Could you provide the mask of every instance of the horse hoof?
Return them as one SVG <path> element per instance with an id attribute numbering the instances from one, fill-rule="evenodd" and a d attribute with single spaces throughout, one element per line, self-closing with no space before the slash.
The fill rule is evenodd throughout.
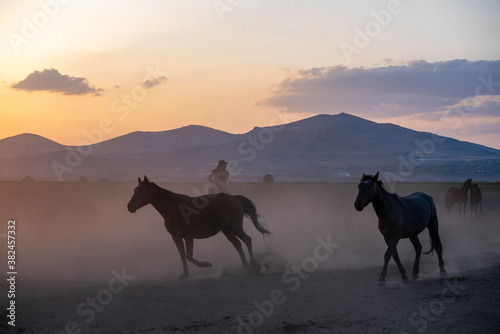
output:
<path id="1" fill-rule="evenodd" d="M 199 267 L 205 268 L 207 267 L 211 267 L 213 266 L 210 262 L 206 261 L 205 262 L 201 262 Z"/>
<path id="2" fill-rule="evenodd" d="M 261 266 L 259 265 L 253 265 L 253 268 L 254 272 L 259 273 L 261 272 Z"/>
<path id="3" fill-rule="evenodd" d="M 405 284 L 409 284 L 409 280 L 407 277 L 406 279 L 402 279 L 402 283 Z"/>
<path id="4" fill-rule="evenodd" d="M 440 273 L 440 277 L 443 278 L 447 278 L 447 273 L 448 272 L 444 271 Z"/>
<path id="5" fill-rule="evenodd" d="M 415 275 L 413 275 L 412 278 L 413 281 L 417 280 L 419 277 L 419 275 L 417 274 Z"/>
<path id="6" fill-rule="evenodd" d="M 379 287 L 386 286 L 386 281 L 378 281 L 378 285 Z"/>
<path id="7" fill-rule="evenodd" d="M 256 261 L 252 261 L 251 264 L 253 268 L 253 269 L 256 273 L 260 273 L 261 271 L 261 265 Z"/>
<path id="8" fill-rule="evenodd" d="M 179 276 L 178 279 L 179 280 L 184 280 L 189 276 L 185 274 L 183 274 Z"/>

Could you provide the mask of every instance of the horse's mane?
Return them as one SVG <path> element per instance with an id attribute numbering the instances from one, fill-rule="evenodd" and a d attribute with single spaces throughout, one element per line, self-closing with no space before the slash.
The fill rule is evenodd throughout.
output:
<path id="1" fill-rule="evenodd" d="M 383 193 L 387 195 L 394 196 L 394 197 L 399 196 L 395 193 L 392 193 L 386 190 L 384 185 L 382 181 L 377 179 L 376 181 L 375 178 L 373 175 L 364 175 L 363 173 L 363 176 L 359 183 L 361 183 L 367 180 L 372 180 L 372 181 L 377 183 Z"/>
<path id="2" fill-rule="evenodd" d="M 472 184 L 472 179 L 468 179 L 464 182 L 462 187 L 465 188 L 467 187 L 468 184 L 470 188 L 471 186 L 472 188 L 473 182 Z"/>
<path id="3" fill-rule="evenodd" d="M 157 191 L 161 194 L 163 194 L 167 196 L 171 196 L 172 195 L 177 196 L 181 198 L 191 198 L 190 196 L 173 192 L 162 187 L 153 182 L 149 182 L 150 185 L 154 186 Z"/>

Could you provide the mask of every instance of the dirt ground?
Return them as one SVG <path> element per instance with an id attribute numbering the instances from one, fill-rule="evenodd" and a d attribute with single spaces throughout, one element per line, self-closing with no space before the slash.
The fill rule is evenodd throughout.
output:
<path id="1" fill-rule="evenodd" d="M 0 270 L 7 274 L 7 226 L 9 220 L 16 220 L 16 267 L 15 298 L 7 297 L 12 284 L 4 279 L 1 283 L 2 331 L 36 333 L 355 333 L 497 333 L 500 322 L 500 184 L 482 184 L 484 218 L 471 218 L 469 205 L 466 218 L 458 216 L 457 206 L 448 216 L 444 207 L 445 190 L 457 184 L 412 183 L 398 184 L 394 190 L 402 196 L 417 191 L 426 192 L 435 199 L 440 223 L 440 233 L 445 242 L 444 262 L 449 277 L 440 280 L 436 255 L 422 255 L 420 280 L 402 285 L 396 265 L 391 261 L 385 287 L 377 287 L 377 278 L 383 263 L 385 244 L 377 229 L 377 219 L 371 205 L 359 213 L 352 206 L 357 193 L 356 184 L 303 183 L 291 184 L 232 184 L 231 191 L 248 197 L 253 200 L 272 233 L 271 239 L 264 240 L 247 219 L 244 224 L 263 268 L 259 275 L 244 272 L 234 247 L 221 235 L 195 242 L 195 258 L 213 262 L 213 268 L 200 268 L 190 265 L 190 278 L 184 282 L 176 279 L 182 270 L 178 253 L 157 212 L 150 205 L 132 214 L 127 211 L 126 204 L 132 195 L 135 183 L 101 183 L 0 182 L 0 239 L 2 243 Z M 193 195 L 204 190 L 201 183 L 159 183 L 172 191 Z M 397 249 L 408 273 L 411 269 L 414 252 L 409 240 L 402 240 Z M 15 300 L 15 327 L 9 326 L 8 309 L 10 300 Z M 419 238 L 425 250 L 430 248 L 428 233 L 424 231 Z"/>

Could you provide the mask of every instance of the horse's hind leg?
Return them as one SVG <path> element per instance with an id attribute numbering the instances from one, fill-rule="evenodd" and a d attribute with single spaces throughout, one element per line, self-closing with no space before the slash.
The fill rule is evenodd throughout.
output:
<path id="1" fill-rule="evenodd" d="M 242 248 L 241 243 L 240 241 L 229 227 L 225 227 L 221 230 L 227 238 L 233 245 L 236 249 L 241 259 L 242 263 L 245 268 L 248 268 L 249 266 Z"/>
<path id="2" fill-rule="evenodd" d="M 418 236 L 412 236 L 414 237 L 410 237 L 410 241 L 411 241 L 414 247 L 416 255 L 415 258 L 414 267 L 413 265 L 412 279 L 415 280 L 419 278 L 419 263 L 421 255 L 422 246 L 418 238 Z"/>
<path id="3" fill-rule="evenodd" d="M 446 271 L 444 267 L 444 262 L 442 256 L 442 252 L 443 248 L 442 244 L 440 240 L 438 240 L 436 247 L 436 251 L 438 255 L 439 266 L 440 270 L 440 275 L 443 277 L 447 276 L 446 275 Z"/>
<path id="4" fill-rule="evenodd" d="M 212 267 L 211 263 L 207 261 L 199 261 L 193 258 L 194 241 L 193 238 L 185 238 L 186 244 L 187 260 L 201 268 L 206 267 Z"/>
<path id="5" fill-rule="evenodd" d="M 435 250 L 438 256 L 438 259 L 440 271 L 440 275 L 443 277 L 447 276 L 446 275 L 446 271 L 444 267 L 444 263 L 442 255 L 443 248 L 441 240 L 438 232 L 437 223 L 436 226 L 429 227 L 430 232 L 430 236 L 433 240 L 433 242 L 435 246 Z"/>
<path id="6" fill-rule="evenodd" d="M 259 273 L 261 268 L 257 260 L 255 258 L 253 254 L 252 242 L 251 237 L 246 234 L 243 229 L 241 225 L 235 230 L 233 230 L 236 236 L 242 240 L 244 242 L 248 249 L 249 254 L 250 262 L 255 270 Z"/>
<path id="7" fill-rule="evenodd" d="M 432 204 L 433 208 L 432 209 L 430 221 L 428 227 L 431 240 L 431 244 L 433 244 L 438 257 L 440 272 L 440 276 L 445 277 L 446 275 L 446 271 L 444 267 L 444 262 L 442 256 L 443 247 L 441 239 L 439 235 L 438 218 L 437 213 L 433 202 Z"/>

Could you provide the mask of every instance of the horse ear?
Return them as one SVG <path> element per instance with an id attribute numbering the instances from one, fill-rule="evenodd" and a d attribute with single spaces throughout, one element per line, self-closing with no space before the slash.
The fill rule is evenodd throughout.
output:
<path id="1" fill-rule="evenodd" d="M 377 171 L 377 172 L 374 176 L 374 180 L 377 181 L 378 181 L 379 173 L 379 171 Z"/>
<path id="2" fill-rule="evenodd" d="M 148 183 L 149 183 L 149 181 L 147 177 L 148 176 L 144 176 L 144 178 L 143 182 Z"/>
<path id="3" fill-rule="evenodd" d="M 138 181 L 139 185 L 144 181 L 141 181 L 140 177 L 138 177 Z"/>

